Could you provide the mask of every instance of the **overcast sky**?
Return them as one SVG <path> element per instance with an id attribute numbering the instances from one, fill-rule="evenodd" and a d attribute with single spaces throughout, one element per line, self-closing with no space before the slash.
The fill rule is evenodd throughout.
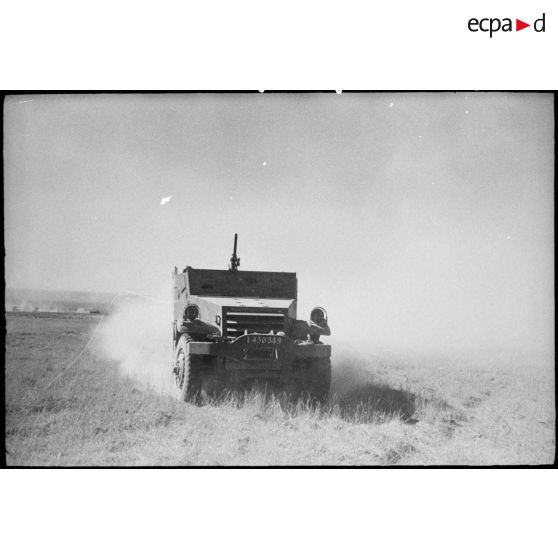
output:
<path id="1" fill-rule="evenodd" d="M 377 340 L 380 345 L 483 344 L 550 346 L 553 316 L 553 202 L 554 144 L 553 103 L 552 95 L 499 93 L 341 94 L 11 96 L 4 104 L 5 235 L 7 286 L 47 289 L 115 291 L 126 289 L 149 294 L 166 290 L 173 265 L 226 269 L 235 232 L 239 233 L 240 268 L 298 272 L 301 312 L 318 303 L 329 309 L 332 328 L 348 338 Z"/>

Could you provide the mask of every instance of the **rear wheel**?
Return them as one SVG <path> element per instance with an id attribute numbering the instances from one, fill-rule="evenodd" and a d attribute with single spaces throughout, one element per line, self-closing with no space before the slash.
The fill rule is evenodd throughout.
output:
<path id="1" fill-rule="evenodd" d="M 178 398 L 185 401 L 198 395 L 200 387 L 200 365 L 198 356 L 189 354 L 188 345 L 192 340 L 188 335 L 184 334 L 180 338 L 176 347 L 173 374 L 176 391 Z"/>

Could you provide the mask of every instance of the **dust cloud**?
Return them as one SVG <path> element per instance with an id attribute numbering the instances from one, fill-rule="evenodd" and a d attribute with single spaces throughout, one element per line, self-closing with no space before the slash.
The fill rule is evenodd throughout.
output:
<path id="1" fill-rule="evenodd" d="M 443 353 L 475 355 L 489 352 L 554 354 L 554 256 L 552 190 L 539 187 L 525 190 L 522 203 L 502 196 L 499 205 L 495 200 L 488 210 L 479 202 L 478 207 L 466 207 L 455 191 L 438 192 L 438 198 L 425 200 L 414 199 L 407 193 L 398 192 L 383 201 L 383 207 L 391 209 L 392 217 L 388 219 L 370 210 L 371 222 L 360 226 L 361 230 L 345 230 L 343 243 L 335 253 L 335 266 L 333 270 L 322 269 L 321 282 L 315 281 L 315 287 L 303 283 L 302 304 L 308 299 L 316 299 L 328 310 L 333 347 L 336 341 L 351 343 L 360 351 L 371 354 L 389 352 L 400 356 Z M 493 197 L 489 189 L 484 195 L 478 187 L 478 196 Z M 335 246 L 333 234 L 329 245 Z M 301 308 L 303 316 L 309 310 Z"/>
<path id="2" fill-rule="evenodd" d="M 97 346 L 103 357 L 117 362 L 121 373 L 139 382 L 142 386 L 151 388 L 160 393 L 171 393 L 172 387 L 171 366 L 172 362 L 171 319 L 171 300 L 157 297 L 141 298 L 134 296 L 125 296 L 118 301 L 114 309 L 100 328 Z"/>

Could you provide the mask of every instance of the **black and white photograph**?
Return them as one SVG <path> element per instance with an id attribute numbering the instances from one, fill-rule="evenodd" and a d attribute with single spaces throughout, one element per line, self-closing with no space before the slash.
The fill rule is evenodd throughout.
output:
<path id="1" fill-rule="evenodd" d="M 554 94 L 545 92 L 491 91 L 260 91 L 249 92 L 65 93 L 15 93 L 4 96 L 3 111 L 6 360 L 5 371 L 5 458 L 7 467 L 447 467 L 550 465 L 555 461 L 556 437 L 554 322 Z"/>

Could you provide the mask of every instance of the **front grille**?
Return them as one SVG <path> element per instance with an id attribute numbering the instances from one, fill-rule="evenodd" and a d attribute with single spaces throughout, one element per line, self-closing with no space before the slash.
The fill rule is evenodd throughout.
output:
<path id="1" fill-rule="evenodd" d="M 224 313 L 224 334 L 228 336 L 236 337 L 244 334 L 245 332 L 250 333 L 270 333 L 272 330 L 274 333 L 285 332 L 285 323 L 286 317 L 284 313 L 273 313 L 266 311 L 233 309 Z"/>

